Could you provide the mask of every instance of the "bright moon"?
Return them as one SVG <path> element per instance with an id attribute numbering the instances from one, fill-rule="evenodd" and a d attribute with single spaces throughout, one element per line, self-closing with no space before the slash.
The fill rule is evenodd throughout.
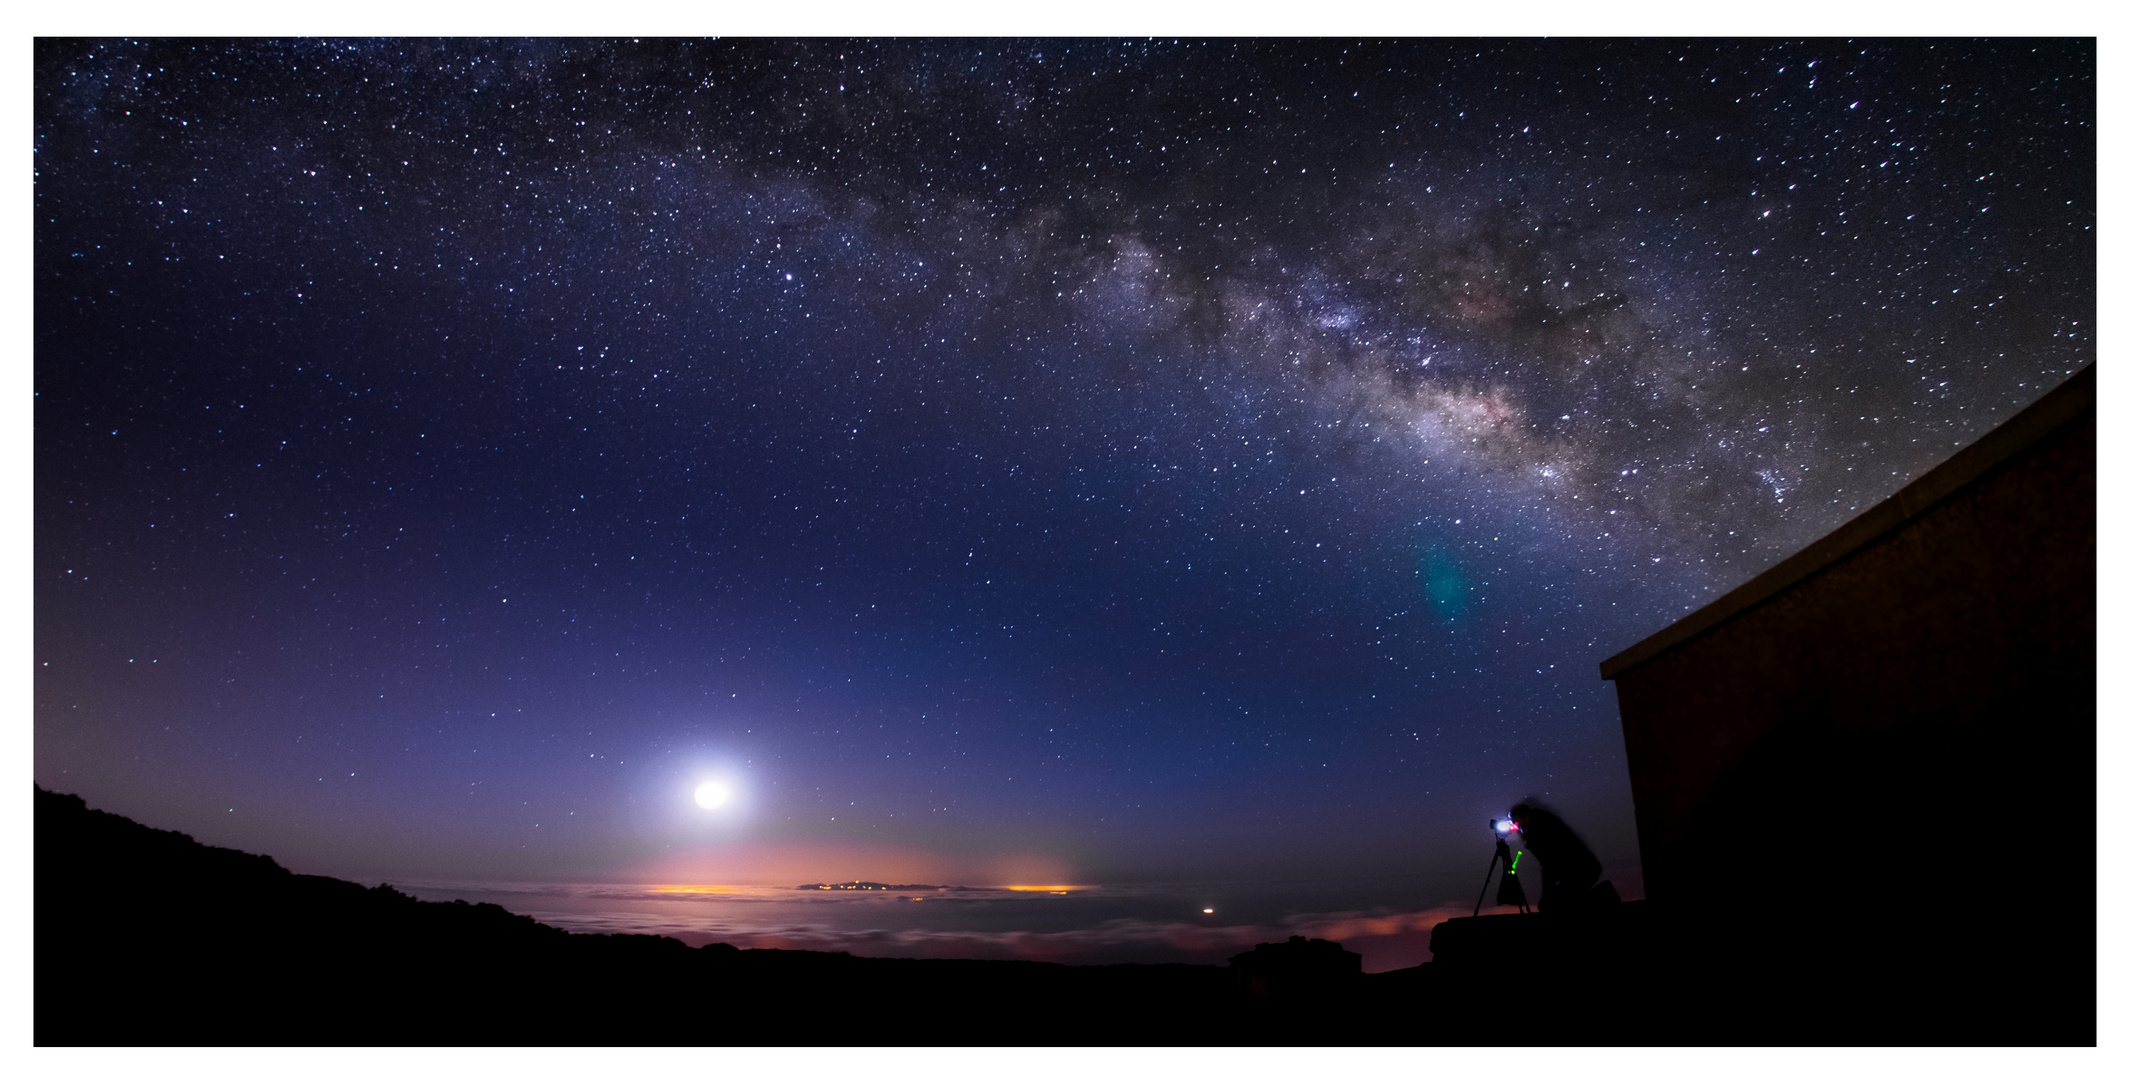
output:
<path id="1" fill-rule="evenodd" d="M 695 800 L 699 806 L 705 809 L 714 809 L 724 804 L 729 798 L 729 790 L 725 785 L 714 781 L 703 782 L 696 788 L 694 794 Z"/>

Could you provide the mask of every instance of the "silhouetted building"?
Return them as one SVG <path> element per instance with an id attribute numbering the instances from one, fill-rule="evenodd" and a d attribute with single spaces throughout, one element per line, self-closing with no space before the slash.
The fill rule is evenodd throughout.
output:
<path id="1" fill-rule="evenodd" d="M 2096 379 L 2090 366 L 1970 446 L 1820 541 L 1600 666 L 1617 689 L 1650 902 L 1733 922 L 1771 957 L 1787 949 L 1838 984 L 1866 966 L 1874 977 L 1828 1009 L 1922 1008 L 1951 1032 L 1968 1023 L 2034 1023 L 2092 1037 L 2096 907 L 2091 879 L 2062 887 L 2058 844 L 2086 845 L 2096 796 Z M 2000 921 L 2008 898 L 2017 912 L 2017 934 Z"/>

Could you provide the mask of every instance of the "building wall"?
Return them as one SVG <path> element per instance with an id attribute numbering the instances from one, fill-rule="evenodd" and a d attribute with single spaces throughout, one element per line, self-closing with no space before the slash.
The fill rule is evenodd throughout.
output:
<path id="1" fill-rule="evenodd" d="M 1949 933 L 1981 897 L 2043 884 L 2014 868 L 2054 875 L 2042 854 L 2091 820 L 2095 787 L 2095 414 L 2090 367 L 1984 439 L 1811 549 L 1603 665 L 1616 684 L 1637 814 L 1646 889 L 1651 900 L 1726 905 L 1773 913 L 1810 896 L 1820 903 L 1892 904 L 1938 912 L 1934 932 Z M 2089 940 L 2093 897 L 2089 878 L 2081 890 L 2045 886 L 2032 894 L 2043 904 L 2081 906 Z"/>

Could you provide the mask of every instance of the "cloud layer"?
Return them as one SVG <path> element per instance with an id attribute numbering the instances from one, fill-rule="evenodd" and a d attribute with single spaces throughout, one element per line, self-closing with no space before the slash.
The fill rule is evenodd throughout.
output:
<path id="1" fill-rule="evenodd" d="M 840 929 L 814 924 L 704 929 L 702 920 L 649 918 L 619 911 L 602 914 L 525 911 L 540 921 L 576 932 L 662 934 L 697 946 L 720 941 L 740 947 L 849 952 L 861 956 L 1043 961 L 1068 964 L 1161 963 L 1219 964 L 1261 942 L 1280 942 L 1293 935 L 1333 940 L 1362 955 L 1364 971 L 1381 972 L 1417 965 L 1429 959 L 1428 937 L 1442 920 L 1471 914 L 1447 905 L 1422 911 L 1301 913 L 1267 925 L 1208 925 L 1128 919 L 1111 920 L 1094 927 L 1059 931 L 1020 931 Z"/>

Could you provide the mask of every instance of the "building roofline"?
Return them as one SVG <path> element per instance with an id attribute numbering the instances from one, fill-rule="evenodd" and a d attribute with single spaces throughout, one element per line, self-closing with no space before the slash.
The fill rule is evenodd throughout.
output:
<path id="1" fill-rule="evenodd" d="M 2094 367 L 2090 363 L 2041 398 L 1886 499 L 1810 545 L 1701 608 L 1602 662 L 1598 671 L 1608 681 L 1740 615 L 1905 524 L 2059 428 L 2096 407 Z"/>

